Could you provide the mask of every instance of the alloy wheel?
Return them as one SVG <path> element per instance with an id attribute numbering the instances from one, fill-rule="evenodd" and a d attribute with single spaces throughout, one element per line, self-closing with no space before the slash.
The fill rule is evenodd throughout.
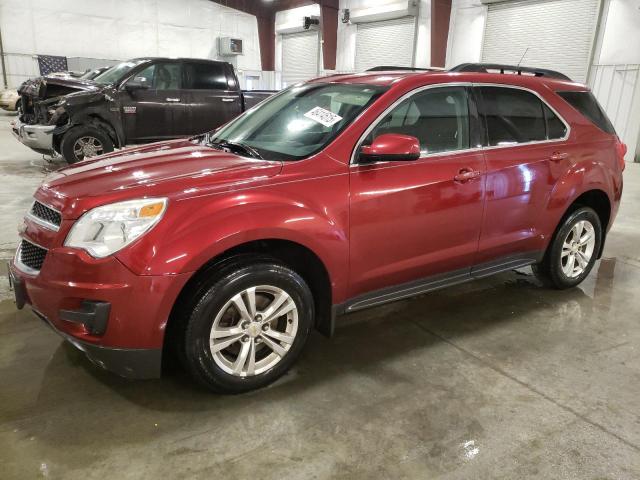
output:
<path id="1" fill-rule="evenodd" d="M 588 266 L 593 255 L 596 241 L 595 230 L 593 225 L 587 220 L 580 220 L 571 229 L 567 235 L 562 245 L 561 262 L 562 270 L 565 275 L 570 278 L 574 278 L 580 276 Z"/>
<path id="2" fill-rule="evenodd" d="M 83 136 L 76 140 L 73 147 L 73 151 L 75 156 L 78 160 L 99 155 L 104 152 L 104 146 L 100 140 L 92 136 Z"/>
<path id="3" fill-rule="evenodd" d="M 271 369 L 285 357 L 295 340 L 298 327 L 298 310 L 294 301 L 286 291 L 274 286 L 262 285 L 245 289 L 228 300 L 216 315 L 210 333 L 210 351 L 217 366 L 227 373 L 236 376 L 245 377 L 258 375 Z"/>

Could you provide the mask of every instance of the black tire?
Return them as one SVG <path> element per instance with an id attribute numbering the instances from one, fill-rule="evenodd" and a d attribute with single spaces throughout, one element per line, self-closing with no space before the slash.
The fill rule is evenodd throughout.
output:
<path id="1" fill-rule="evenodd" d="M 15 106 L 15 110 L 19 116 L 21 113 L 22 103 L 21 99 L 18 99 L 16 102 Z"/>
<path id="2" fill-rule="evenodd" d="M 67 131 L 62 138 L 60 145 L 60 150 L 63 157 L 70 165 L 95 155 L 85 156 L 79 155 L 77 150 L 79 143 L 85 139 L 93 139 L 95 145 L 100 145 L 101 149 L 95 153 L 97 155 L 112 152 L 114 149 L 114 145 L 110 137 L 102 129 L 92 126 L 76 126 Z"/>
<path id="3" fill-rule="evenodd" d="M 294 271 L 269 257 L 243 256 L 215 268 L 216 273 L 197 286 L 197 290 L 191 298 L 185 302 L 179 313 L 180 330 L 177 334 L 177 352 L 185 368 L 196 381 L 212 391 L 219 393 L 236 394 L 264 387 L 284 375 L 298 357 L 302 350 L 314 321 L 314 304 L 312 294 L 304 279 Z M 245 342 L 251 342 L 250 352 L 254 352 L 254 358 L 259 357 L 260 350 L 253 350 L 261 347 L 264 355 L 276 355 L 277 363 L 263 372 L 253 375 L 243 372 L 246 376 L 238 376 L 224 370 L 220 364 L 220 355 L 212 352 L 210 335 L 218 316 L 230 311 L 238 314 L 238 321 L 230 320 L 230 326 L 235 329 L 242 324 L 236 307 L 224 308 L 233 297 L 249 288 L 262 285 L 276 288 L 286 292 L 297 308 L 297 330 L 291 343 L 286 345 L 288 350 L 283 356 L 279 356 L 265 344 L 258 346 L 257 342 L 263 339 L 262 333 L 259 338 L 246 336 L 221 351 L 225 355 L 230 355 L 229 350 L 237 348 L 237 361 Z M 287 315 L 278 318 L 275 322 L 294 323 Z"/>
<path id="4" fill-rule="evenodd" d="M 602 228 L 600 220 L 596 212 L 588 207 L 582 207 L 573 211 L 562 220 L 554 235 L 542 261 L 532 267 L 537 278 L 546 286 L 558 289 L 564 289 L 571 288 L 579 284 L 587 277 L 596 261 L 601 247 L 602 237 Z M 581 221 L 586 221 L 593 226 L 595 243 L 587 263 L 580 273 L 575 276 L 568 276 L 563 268 L 568 260 L 563 255 L 563 246 L 573 228 Z"/>

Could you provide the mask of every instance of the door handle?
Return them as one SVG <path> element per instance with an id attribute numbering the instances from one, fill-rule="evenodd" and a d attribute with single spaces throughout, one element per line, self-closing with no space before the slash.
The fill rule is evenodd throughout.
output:
<path id="1" fill-rule="evenodd" d="M 233 102 L 237 99 L 233 98 L 221 98 L 222 102 Z"/>
<path id="2" fill-rule="evenodd" d="M 481 176 L 481 171 L 473 170 L 469 168 L 464 168 L 459 171 L 459 173 L 454 176 L 454 181 L 462 183 L 472 180 Z"/>
<path id="3" fill-rule="evenodd" d="M 550 156 L 550 160 L 553 161 L 560 161 L 565 159 L 569 157 L 569 154 L 564 152 L 555 152 Z"/>
<path id="4" fill-rule="evenodd" d="M 180 98 L 172 98 L 170 97 L 165 99 L 167 100 L 165 101 L 170 102 L 180 102 Z"/>

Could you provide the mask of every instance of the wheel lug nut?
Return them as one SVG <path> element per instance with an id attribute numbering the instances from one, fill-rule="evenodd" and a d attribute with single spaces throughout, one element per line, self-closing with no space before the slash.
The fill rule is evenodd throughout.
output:
<path id="1" fill-rule="evenodd" d="M 256 322 L 257 321 L 262 321 L 263 318 L 261 314 L 256 314 L 254 318 Z"/>
<path id="2" fill-rule="evenodd" d="M 249 322 L 247 321 L 245 321 L 240 324 L 242 325 L 240 325 L 242 329 L 247 329 L 249 325 Z"/>
<path id="3" fill-rule="evenodd" d="M 242 339 L 243 342 L 247 342 L 249 339 L 249 337 L 247 336 L 243 336 Z"/>
<path id="4" fill-rule="evenodd" d="M 263 324 L 262 330 L 265 331 L 269 330 L 269 326 L 270 325 L 266 324 L 264 326 Z"/>

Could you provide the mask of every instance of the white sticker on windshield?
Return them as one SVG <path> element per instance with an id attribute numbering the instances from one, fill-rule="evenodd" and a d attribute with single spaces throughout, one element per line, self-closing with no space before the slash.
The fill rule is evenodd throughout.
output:
<path id="1" fill-rule="evenodd" d="M 317 122 L 327 127 L 331 126 L 342 120 L 342 117 L 330 111 L 318 106 L 316 106 L 311 110 L 304 114 L 304 116 Z"/>

